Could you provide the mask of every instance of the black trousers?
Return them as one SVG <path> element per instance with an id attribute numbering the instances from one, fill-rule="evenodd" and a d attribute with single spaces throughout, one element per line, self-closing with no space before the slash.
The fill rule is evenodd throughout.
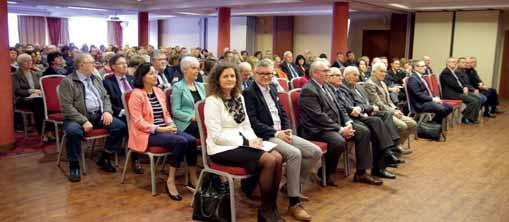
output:
<path id="1" fill-rule="evenodd" d="M 36 97 L 38 98 L 24 99 L 19 99 L 16 103 L 16 108 L 21 109 L 27 109 L 33 112 L 35 123 L 36 129 L 39 135 L 42 131 L 42 124 L 44 120 L 45 116 L 44 115 L 44 105 L 42 97 Z M 54 126 L 51 124 L 47 124 L 47 128 L 48 130 L 48 126 Z"/>
<path id="2" fill-rule="evenodd" d="M 374 116 L 370 116 L 366 117 L 363 117 L 353 120 L 359 124 L 363 124 L 369 128 L 371 137 L 370 136 L 372 147 L 371 145 L 372 150 L 373 162 L 373 168 L 380 169 L 385 169 L 384 154 L 386 149 L 394 147 L 395 143 L 390 134 L 386 129 L 384 123 L 380 117 Z"/>
<path id="3" fill-rule="evenodd" d="M 499 105 L 498 95 L 495 89 L 491 88 L 486 89 L 488 90 L 481 90 L 483 91 L 479 92 L 487 97 L 487 100 L 485 104 L 484 103 L 486 110 L 490 110 L 491 107 L 491 112 L 494 112 L 495 108 Z"/>
<path id="4" fill-rule="evenodd" d="M 434 113 L 435 115 L 432 121 L 438 124 L 442 123 L 443 118 L 445 118 L 453 111 L 453 107 L 447 104 L 440 104 L 433 102 L 426 102 L 425 104 L 424 102 L 422 109 L 419 111 Z"/>

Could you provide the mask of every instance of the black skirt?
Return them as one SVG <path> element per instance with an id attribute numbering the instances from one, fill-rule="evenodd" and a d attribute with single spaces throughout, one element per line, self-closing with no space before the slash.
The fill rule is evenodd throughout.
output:
<path id="1" fill-rule="evenodd" d="M 258 149 L 248 147 L 244 146 L 240 146 L 234 149 L 215 154 L 210 156 L 211 160 L 215 163 L 227 166 L 240 167 L 246 169 L 250 174 L 254 173 L 258 171 L 258 163 L 260 158 L 265 151 Z"/>

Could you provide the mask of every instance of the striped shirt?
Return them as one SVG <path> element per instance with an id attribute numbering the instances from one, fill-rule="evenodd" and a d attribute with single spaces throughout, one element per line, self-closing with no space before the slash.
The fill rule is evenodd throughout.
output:
<path id="1" fill-rule="evenodd" d="M 152 108 L 154 120 L 154 125 L 163 127 L 167 125 L 166 124 L 164 120 L 163 111 L 163 110 L 155 94 L 148 94 L 149 100 Z"/>

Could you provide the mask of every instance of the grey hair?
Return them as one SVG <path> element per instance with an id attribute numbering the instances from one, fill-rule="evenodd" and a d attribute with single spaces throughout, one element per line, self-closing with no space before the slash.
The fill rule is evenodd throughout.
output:
<path id="1" fill-rule="evenodd" d="M 251 70 L 251 68 L 252 68 L 250 63 L 248 62 L 242 62 L 238 65 L 239 71 L 243 72 L 241 71 Z"/>
<path id="2" fill-rule="evenodd" d="M 193 65 L 198 65 L 200 64 L 197 58 L 190 56 L 186 56 L 181 59 L 180 66 L 182 70 L 185 70 L 189 68 Z"/>
<path id="3" fill-rule="evenodd" d="M 157 50 L 153 52 L 153 57 L 152 55 L 151 60 L 153 60 L 160 55 L 162 55 L 166 56 L 167 55 L 163 52 L 159 50 Z"/>
<path id="4" fill-rule="evenodd" d="M 387 71 L 387 67 L 386 67 L 385 63 L 381 62 L 379 62 L 375 63 L 372 67 L 371 75 L 372 73 L 372 76 L 375 72 L 376 71 Z"/>
<path id="5" fill-rule="evenodd" d="M 331 69 L 330 67 L 330 73 L 333 74 L 340 74 L 341 75 L 342 74 L 340 69 L 336 67 L 332 67 Z"/>
<path id="6" fill-rule="evenodd" d="M 312 77 L 315 71 L 316 70 L 323 66 L 328 67 L 329 67 L 329 62 L 327 60 L 323 59 L 318 59 L 314 61 L 311 65 L 309 71 L 309 72 Z"/>
<path id="7" fill-rule="evenodd" d="M 25 53 L 21 54 L 17 57 L 17 60 L 16 60 L 18 64 L 21 64 L 28 61 L 32 60 L 32 58 L 29 54 Z"/>
<path id="8" fill-rule="evenodd" d="M 424 60 L 418 59 L 413 61 L 412 62 L 412 67 L 415 68 L 416 68 L 417 64 L 418 63 L 423 62 L 424 64 Z"/>
<path id="9" fill-rule="evenodd" d="M 260 67 L 271 68 L 269 69 L 273 70 L 274 64 L 272 61 L 273 60 L 267 59 L 263 59 L 259 61 L 258 61 L 255 66 L 255 70 L 259 68 Z"/>
<path id="10" fill-rule="evenodd" d="M 286 51 L 283 53 L 283 57 L 285 57 L 290 54 L 292 54 L 292 52 L 290 51 Z"/>
<path id="11" fill-rule="evenodd" d="M 345 76 L 351 74 L 360 74 L 359 69 L 355 66 L 349 66 L 345 68 L 343 72 L 344 77 Z"/>
<path id="12" fill-rule="evenodd" d="M 88 53 L 80 53 L 76 55 L 75 60 L 75 66 L 77 70 L 78 68 L 84 61 L 87 57 L 91 57 L 92 59 L 92 56 Z"/>

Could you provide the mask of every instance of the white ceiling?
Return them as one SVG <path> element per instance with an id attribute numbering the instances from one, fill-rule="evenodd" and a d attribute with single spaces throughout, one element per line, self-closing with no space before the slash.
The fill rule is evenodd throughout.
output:
<path id="1" fill-rule="evenodd" d="M 63 17 L 78 15 L 85 15 L 106 17 L 116 15 L 135 15 L 139 11 L 149 11 L 151 20 L 171 16 L 215 16 L 217 7 L 232 7 L 232 15 L 316 15 L 331 14 L 331 7 L 334 0 L 11 0 L 8 5 L 9 12 L 24 14 Z M 509 0 L 350 0 L 351 12 L 391 12 L 430 11 L 453 10 L 509 9 Z M 82 7 L 100 10 L 73 9 L 68 7 Z"/>

